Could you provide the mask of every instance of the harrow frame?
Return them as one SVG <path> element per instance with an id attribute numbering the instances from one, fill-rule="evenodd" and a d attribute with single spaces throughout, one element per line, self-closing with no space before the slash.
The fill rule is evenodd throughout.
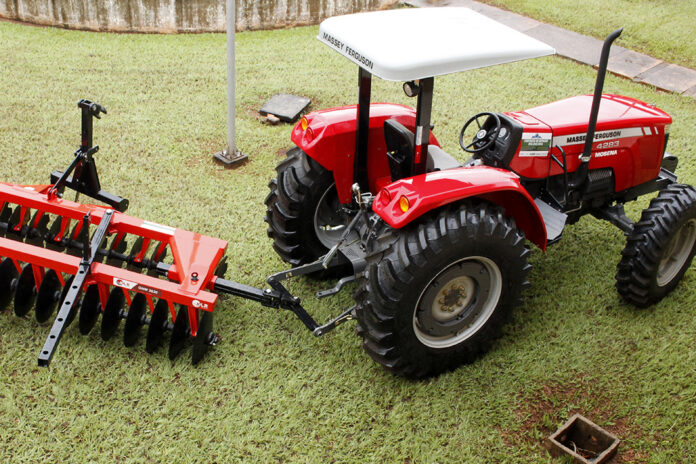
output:
<path id="1" fill-rule="evenodd" d="M 38 366 L 48 366 L 66 329 L 80 311 L 80 332 L 87 334 L 102 313 L 102 339 L 112 338 L 120 319 L 126 319 L 124 341 L 129 347 L 137 340 L 141 326 L 148 325 L 147 351 L 154 351 L 160 344 L 162 331 L 171 330 L 169 358 L 174 359 L 186 344 L 189 335 L 194 339 L 192 359 L 195 365 L 220 338 L 213 332 L 212 317 L 220 292 L 259 302 L 263 306 L 292 311 L 316 336 L 322 335 L 354 316 L 354 308 L 350 308 L 321 327 L 304 309 L 300 299 L 290 294 L 281 282 L 286 279 L 331 267 L 338 245 L 322 260 L 273 275 L 267 279 L 271 288 L 259 289 L 225 279 L 227 241 L 147 221 L 127 215 L 128 200 L 101 190 L 93 157 L 100 147 L 92 146 L 92 119 L 107 111 L 104 107 L 82 99 L 77 106 L 82 109 L 82 142 L 68 170 L 51 174 L 51 185 L 23 185 L 0 183 L 0 256 L 5 258 L 0 266 L 0 310 L 9 303 L 15 291 L 15 313 L 24 315 L 38 294 L 42 295 L 37 306 L 37 321 L 48 319 L 58 307 L 52 327 L 38 358 Z M 62 198 L 65 186 L 104 202 L 109 206 L 78 203 Z M 346 282 L 339 282 L 338 286 L 317 295 L 321 297 L 337 293 Z M 137 237 L 130 252 L 125 252 L 127 237 Z M 17 292 L 21 297 L 23 310 L 18 311 Z M 164 262 L 168 251 L 173 263 Z M 46 290 L 41 288 L 46 279 Z M 52 271 L 51 279 L 45 278 Z"/>

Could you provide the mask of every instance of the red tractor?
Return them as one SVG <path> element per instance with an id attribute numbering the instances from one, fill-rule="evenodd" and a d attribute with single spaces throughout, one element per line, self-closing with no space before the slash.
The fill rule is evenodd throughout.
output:
<path id="1" fill-rule="evenodd" d="M 464 124 L 458 141 L 471 158 L 462 165 L 441 148 L 430 127 L 434 76 L 552 54 L 553 48 L 465 8 L 434 8 L 430 9 L 401 9 L 330 18 L 322 23 L 318 39 L 359 65 L 359 105 L 317 111 L 304 116 L 290 136 L 295 145 L 279 165 L 266 201 L 268 229 L 274 248 L 283 260 L 298 268 L 283 277 L 315 271 L 348 275 L 319 297 L 338 292 L 346 283 L 357 279 L 356 305 L 335 321 L 357 318 L 364 348 L 372 358 L 396 374 L 412 377 L 432 376 L 472 361 L 487 351 L 520 300 L 530 267 L 525 239 L 544 249 L 561 238 L 565 226 L 588 214 L 611 222 L 626 233 L 627 243 L 618 266 L 616 289 L 625 300 L 643 308 L 659 301 L 677 285 L 692 261 L 696 239 L 696 189 L 676 182 L 677 158 L 665 151 L 672 117 L 655 107 L 629 97 L 601 94 L 610 47 L 622 30 L 610 34 L 603 47 L 594 95 L 577 96 L 523 111 L 476 114 Z M 406 94 L 417 98 L 417 109 L 395 104 L 370 104 L 371 75 L 403 83 Z M 659 192 L 635 223 L 624 214 L 624 204 L 650 192 Z"/>

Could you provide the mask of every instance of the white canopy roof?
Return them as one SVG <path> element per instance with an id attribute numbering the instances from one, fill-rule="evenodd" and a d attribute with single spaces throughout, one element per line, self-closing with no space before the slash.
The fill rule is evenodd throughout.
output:
<path id="1" fill-rule="evenodd" d="M 373 74 L 387 80 L 408 81 L 548 55 L 556 53 L 552 47 L 467 8 L 444 7 L 440 8 L 412 8 L 362 13 L 328 18 L 321 23 L 318 39 Z"/>

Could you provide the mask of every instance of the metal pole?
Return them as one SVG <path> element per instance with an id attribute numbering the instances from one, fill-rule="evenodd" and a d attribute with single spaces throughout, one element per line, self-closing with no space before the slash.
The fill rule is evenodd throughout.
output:
<path id="1" fill-rule="evenodd" d="M 227 48 L 227 94 L 228 98 L 227 105 L 227 148 L 224 150 L 214 155 L 214 159 L 228 166 L 248 158 L 236 147 L 235 130 L 235 120 L 236 116 L 235 103 L 236 85 L 235 64 L 235 41 L 236 19 L 236 9 L 235 0 L 226 0 L 226 26 Z"/>

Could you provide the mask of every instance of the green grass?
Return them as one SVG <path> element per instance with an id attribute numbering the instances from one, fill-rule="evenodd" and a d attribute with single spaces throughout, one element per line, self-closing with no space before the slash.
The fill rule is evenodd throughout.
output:
<path id="1" fill-rule="evenodd" d="M 158 463 L 162 462 L 221 463 L 237 462 L 552 463 L 541 441 L 573 412 L 579 412 L 620 435 L 623 462 L 693 462 L 696 458 L 693 418 L 696 413 L 696 295 L 696 274 L 692 269 L 675 292 L 657 306 L 642 311 L 621 302 L 613 287 L 615 270 L 624 242 L 623 234 L 610 225 L 587 217 L 566 231 L 564 240 L 544 254 L 535 249 L 532 255 L 531 287 L 502 339 L 478 362 L 432 380 L 413 382 L 390 376 L 364 354 L 350 324 L 323 338 L 315 338 L 289 313 L 263 308 L 254 302 L 230 298 L 217 305 L 215 323 L 223 341 L 194 369 L 184 355 L 172 364 L 163 353 L 146 355 L 143 344 L 128 350 L 117 340 L 102 342 L 97 331 L 83 338 L 73 326 L 67 331 L 50 369 L 37 369 L 35 360 L 49 328 L 5 311 L 0 314 L 0 461 L 13 463 L 96 462 Z M 79 141 L 78 98 L 91 98 L 107 106 L 109 113 L 94 125 L 102 187 L 131 199 L 130 215 L 227 239 L 231 265 L 228 277 L 249 285 L 263 286 L 266 276 L 285 267 L 272 251 L 263 220 L 267 183 L 289 142 L 290 126 L 263 126 L 256 111 L 275 92 L 295 93 L 313 98 L 312 110 L 354 102 L 357 68 L 316 41 L 316 27 L 237 34 L 238 144 L 252 160 L 234 171 L 215 166 L 210 156 L 225 145 L 225 37 L 221 35 L 106 35 L 0 23 L 0 145 L 3 150 L 0 180 L 26 184 L 45 183 L 51 170 L 67 166 Z M 517 110 L 593 89 L 594 70 L 555 56 L 437 79 L 433 120 L 445 149 L 463 159 L 455 139 L 461 124 L 475 112 Z M 686 183 L 696 182 L 696 110 L 692 100 L 608 76 L 606 90 L 653 102 L 674 116 L 669 149 L 680 157 L 680 177 Z M 291 287 L 305 298 L 309 310 L 323 321 L 351 303 L 350 291 L 322 304 L 309 298 L 322 284 L 302 279 Z M 398 85 L 375 80 L 374 101 L 409 102 Z M 627 210 L 634 218 L 649 200 L 642 199 Z"/>
<path id="2" fill-rule="evenodd" d="M 617 44 L 652 56 L 665 61 L 696 69 L 696 49 L 693 36 L 693 20 L 696 16 L 696 3 L 692 0 L 583 0 L 579 2 L 575 0 L 482 0 L 483 2 L 500 7 L 546 22 L 603 40 L 610 32 L 619 27 L 624 27 L 625 30 Z"/>

